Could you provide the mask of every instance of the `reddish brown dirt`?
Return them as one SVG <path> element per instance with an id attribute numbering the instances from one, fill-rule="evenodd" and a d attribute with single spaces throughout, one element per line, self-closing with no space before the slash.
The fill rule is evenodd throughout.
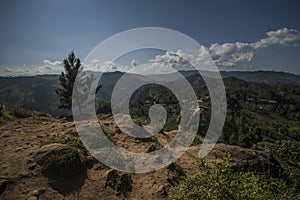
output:
<path id="1" fill-rule="evenodd" d="M 142 174 L 131 174 L 133 184 L 132 190 L 126 198 L 123 194 L 117 195 L 115 190 L 109 187 L 105 188 L 106 172 L 111 169 L 97 162 L 91 169 L 87 169 L 87 175 L 82 184 L 75 187 L 74 191 L 66 193 L 64 189 L 69 191 L 67 186 L 76 185 L 77 177 L 74 177 L 72 180 L 62 184 L 63 188 L 59 190 L 51 186 L 48 180 L 41 172 L 41 166 L 35 163 L 33 156 L 34 152 L 40 148 L 44 140 L 53 135 L 67 135 L 76 133 L 73 123 L 60 119 L 55 119 L 41 120 L 38 118 L 33 117 L 29 118 L 12 120 L 0 125 L 0 177 L 4 191 L 0 195 L 0 199 L 82 199 L 165 199 L 165 191 L 170 190 L 171 186 L 168 180 L 174 178 L 174 173 L 166 168 L 154 172 Z M 142 152 L 146 152 L 152 143 L 149 142 L 138 142 L 133 138 L 123 133 L 119 133 L 111 118 L 102 118 L 100 121 L 112 134 L 118 145 L 131 151 Z M 197 148 L 193 147 L 188 154 L 183 155 L 177 162 L 180 165 L 190 174 L 197 169 Z M 157 136 L 157 141 L 163 145 L 167 144 L 174 133 L 165 135 L 161 134 Z"/>

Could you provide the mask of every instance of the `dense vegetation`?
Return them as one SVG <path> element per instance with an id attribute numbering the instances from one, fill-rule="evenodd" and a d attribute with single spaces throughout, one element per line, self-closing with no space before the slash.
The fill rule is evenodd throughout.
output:
<path id="1" fill-rule="evenodd" d="M 271 178 L 272 177 L 261 174 L 256 174 L 252 172 L 237 172 L 233 170 L 233 164 L 230 159 L 230 155 L 224 157 L 223 161 L 220 163 L 215 163 L 213 168 L 203 161 L 199 167 L 199 171 L 193 176 L 184 177 L 184 179 L 180 184 L 176 186 L 174 190 L 168 197 L 173 200 L 188 200 L 192 199 L 223 200 L 231 199 L 240 200 L 264 200 L 268 199 L 272 200 L 283 199 L 290 199 L 292 200 L 300 198 L 300 194 L 297 192 L 295 187 L 289 187 L 283 180 Z"/>
<path id="2" fill-rule="evenodd" d="M 300 150 L 300 87 L 295 85 L 270 85 L 262 83 L 256 83 L 243 81 L 235 78 L 228 78 L 224 80 L 227 94 L 227 114 L 223 132 L 218 142 L 249 148 L 263 150 L 271 153 L 277 159 L 284 170 L 282 177 L 289 183 L 299 189 Z M 177 125 L 180 119 L 179 117 L 180 109 L 177 99 L 169 90 L 161 86 L 153 85 L 147 85 L 137 90 L 132 99 L 131 104 L 131 113 L 133 117 L 142 124 L 147 124 L 149 121 L 148 113 L 149 107 L 155 103 L 159 103 L 165 106 L 168 113 L 168 118 L 163 131 L 177 129 Z M 188 78 L 193 87 L 198 97 L 200 107 L 202 107 L 201 120 L 199 127 L 199 136 L 204 137 L 206 133 L 210 120 L 210 101 L 208 92 L 202 79 L 198 76 L 193 75 Z"/>

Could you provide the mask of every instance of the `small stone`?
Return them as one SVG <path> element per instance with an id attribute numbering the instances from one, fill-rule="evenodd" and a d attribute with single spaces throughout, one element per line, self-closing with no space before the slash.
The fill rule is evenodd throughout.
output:
<path id="1" fill-rule="evenodd" d="M 28 200 L 37 200 L 39 199 L 35 196 L 32 196 L 27 199 Z"/>
<path id="2" fill-rule="evenodd" d="M 36 165 L 37 164 L 33 164 L 29 166 L 28 169 L 32 170 L 35 169 Z"/>
<path id="3" fill-rule="evenodd" d="M 166 197 L 168 195 L 167 191 L 166 186 L 163 185 L 159 187 L 158 192 L 161 196 Z"/>
<path id="4" fill-rule="evenodd" d="M 106 168 L 106 166 L 101 163 L 98 163 L 94 165 L 93 168 L 95 170 L 102 170 Z"/>
<path id="5" fill-rule="evenodd" d="M 31 195 L 32 196 L 39 196 L 39 190 L 34 190 L 30 193 Z"/>
<path id="6" fill-rule="evenodd" d="M 45 189 L 40 189 L 38 190 L 34 190 L 29 193 L 31 197 L 32 196 L 39 197 L 44 191 L 45 193 Z"/>

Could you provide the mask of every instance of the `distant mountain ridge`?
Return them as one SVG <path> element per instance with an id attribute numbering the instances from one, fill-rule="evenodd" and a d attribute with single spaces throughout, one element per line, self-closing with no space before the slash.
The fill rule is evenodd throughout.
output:
<path id="1" fill-rule="evenodd" d="M 258 70 L 260 71 L 220 71 L 220 73 L 223 78 L 232 77 L 247 81 L 260 83 L 275 84 L 289 84 L 300 85 L 300 75 L 298 75 L 286 72 L 268 71 Z M 8 79 L 15 78 L 36 77 L 38 78 L 50 80 L 57 79 L 58 74 L 45 74 L 45 75 L 23 76 L 0 77 L 1 79 L 5 78 Z M 125 72 L 116 71 L 114 72 L 108 72 L 104 73 L 104 76 L 114 76 L 112 77 L 123 75 L 124 73 Z M 179 71 L 186 77 L 188 77 L 199 72 L 195 71 Z"/>
<path id="2" fill-rule="evenodd" d="M 234 77 L 243 80 L 259 83 L 276 84 L 292 84 L 300 86 L 300 76 L 298 75 L 293 74 L 284 72 L 264 71 L 222 71 L 221 74 L 223 78 L 232 77 Z"/>
<path id="3" fill-rule="evenodd" d="M 59 86 L 58 75 L 35 75 L 37 76 L 9 77 L 0 77 L 0 102 L 8 104 L 16 104 L 29 110 L 38 111 L 43 111 L 51 114 L 55 116 L 65 113 L 57 108 L 58 102 L 58 98 L 54 91 Z M 270 84 L 291 84 L 296 86 L 300 86 L 300 76 L 283 72 L 260 71 L 248 72 L 250 71 L 240 72 L 234 71 L 228 72 L 222 71 L 221 74 L 225 82 L 229 79 L 234 80 L 234 84 L 241 85 L 245 84 L 245 81 Z M 103 74 L 99 83 L 102 87 L 96 96 L 98 100 L 110 101 L 112 92 L 115 85 L 124 73 L 122 72 L 108 72 Z M 196 84 L 202 84 L 205 82 L 199 80 L 199 75 L 197 71 L 183 71 L 179 72 L 191 83 Z M 167 78 L 173 75 L 166 75 Z"/>

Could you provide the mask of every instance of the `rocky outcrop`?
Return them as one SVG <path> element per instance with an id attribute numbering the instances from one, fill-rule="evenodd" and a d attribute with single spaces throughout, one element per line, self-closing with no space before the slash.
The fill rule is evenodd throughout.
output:
<path id="1" fill-rule="evenodd" d="M 266 173 L 270 173 L 270 174 L 275 176 L 279 175 L 279 174 L 282 169 L 280 165 L 277 160 L 276 160 L 269 154 L 263 151 L 255 150 L 244 148 L 238 146 L 222 144 L 216 144 L 212 151 L 207 155 L 205 159 L 209 162 L 215 160 L 222 159 L 225 155 L 229 153 L 231 156 L 232 160 L 235 164 L 234 169 L 238 171 L 250 171 Z"/>

